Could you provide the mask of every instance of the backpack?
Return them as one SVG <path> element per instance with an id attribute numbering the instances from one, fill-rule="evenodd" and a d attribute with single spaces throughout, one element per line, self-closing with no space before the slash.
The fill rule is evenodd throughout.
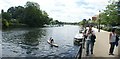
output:
<path id="1" fill-rule="evenodd" d="M 118 35 L 116 35 L 116 43 L 115 41 L 116 44 L 114 45 L 118 46 L 118 41 L 120 40 Z"/>
<path id="2" fill-rule="evenodd" d="M 92 34 L 91 37 L 91 41 L 94 42 L 95 42 L 96 37 L 97 36 Z"/>

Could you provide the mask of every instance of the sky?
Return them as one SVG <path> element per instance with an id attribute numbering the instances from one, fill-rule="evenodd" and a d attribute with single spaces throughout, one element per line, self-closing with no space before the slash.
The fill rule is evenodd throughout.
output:
<path id="1" fill-rule="evenodd" d="M 46 11 L 48 13 L 49 17 L 54 18 L 52 19 L 57 20 L 65 22 L 79 22 L 83 20 L 84 19 L 88 19 L 93 17 L 91 16 L 94 16 L 98 14 L 99 14 L 99 10 L 104 10 L 105 8 L 108 4 L 108 1 L 110 0 L 0 0 L 0 10 L 3 9 L 5 11 L 7 11 L 7 9 L 13 6 L 23 6 L 25 5 L 27 1 L 35 2 L 39 4 L 40 5 L 40 9 Z"/>

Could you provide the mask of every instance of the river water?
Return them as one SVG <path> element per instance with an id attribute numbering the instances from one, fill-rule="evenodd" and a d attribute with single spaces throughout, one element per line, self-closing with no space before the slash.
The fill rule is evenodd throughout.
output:
<path id="1" fill-rule="evenodd" d="M 71 25 L 64 25 L 66 26 L 58 27 L 52 27 L 36 28 L 14 28 L 16 29 L 2 31 L 2 57 L 40 57 L 49 58 L 66 57 L 73 57 L 77 54 L 79 47 L 80 46 L 74 45 L 73 40 L 74 40 L 74 36 L 78 33 L 80 28 L 79 26 Z M 51 47 L 47 42 L 47 41 L 51 36 L 54 39 L 55 43 L 59 45 L 59 47 Z"/>

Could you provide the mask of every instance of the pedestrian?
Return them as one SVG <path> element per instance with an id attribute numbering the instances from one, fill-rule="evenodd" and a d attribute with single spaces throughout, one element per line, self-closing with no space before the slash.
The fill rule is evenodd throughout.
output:
<path id="1" fill-rule="evenodd" d="M 83 39 L 83 47 L 85 50 L 85 41 L 87 38 L 86 34 L 87 30 L 86 27 L 85 27 L 82 33 L 83 33 L 84 38 Z"/>
<path id="2" fill-rule="evenodd" d="M 49 40 L 50 40 L 50 43 L 53 43 L 54 41 L 52 38 L 51 36 Z"/>
<path id="3" fill-rule="evenodd" d="M 114 52 L 114 48 L 116 44 L 116 37 L 115 28 L 113 28 L 109 36 L 109 45 L 110 43 L 109 55 L 114 55 L 113 52 Z"/>
<path id="4" fill-rule="evenodd" d="M 91 36 L 95 36 L 94 41 L 96 37 L 93 29 L 92 30 L 92 25 L 89 25 L 89 28 L 86 33 L 87 38 L 86 39 L 86 56 L 89 56 L 89 50 L 90 50 L 91 54 L 93 54 L 94 43 L 92 39 L 94 38 Z M 89 48 L 90 48 L 90 49 L 89 49 Z"/>

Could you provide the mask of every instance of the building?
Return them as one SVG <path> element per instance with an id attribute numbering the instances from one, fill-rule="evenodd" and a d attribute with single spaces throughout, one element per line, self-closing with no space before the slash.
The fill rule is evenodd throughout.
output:
<path id="1" fill-rule="evenodd" d="M 97 19 L 96 15 L 95 17 L 94 15 L 92 18 L 92 21 L 96 21 Z"/>
<path id="2" fill-rule="evenodd" d="M 96 15 L 92 17 L 92 21 L 94 21 L 98 20 L 99 16 L 97 15 Z"/>

